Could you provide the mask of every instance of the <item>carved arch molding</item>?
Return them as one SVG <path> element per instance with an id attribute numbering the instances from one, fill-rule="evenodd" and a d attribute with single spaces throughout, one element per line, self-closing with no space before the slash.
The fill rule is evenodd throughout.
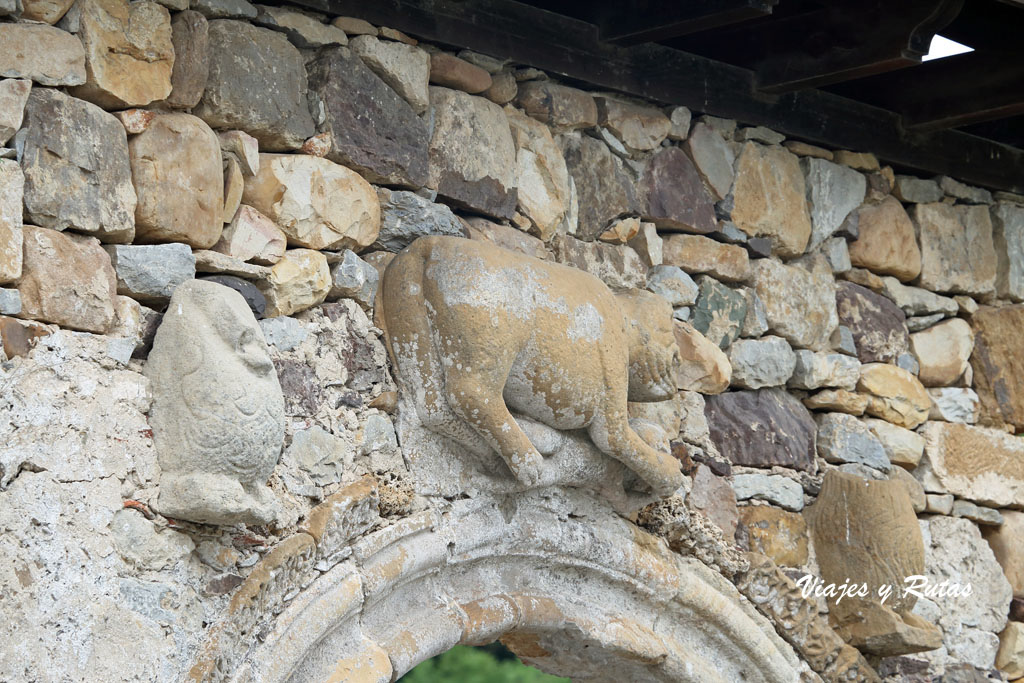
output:
<path id="1" fill-rule="evenodd" d="M 526 662 L 548 672 L 587 681 L 793 682 L 807 667 L 767 620 L 722 576 L 694 558 L 678 555 L 662 540 L 609 511 L 590 493 L 574 490 L 538 491 L 503 499 L 454 501 L 447 510 L 423 510 L 351 542 L 339 534 L 373 522 L 376 512 L 376 489 L 369 479 L 334 496 L 314 515 L 307 533 L 295 534 L 267 556 L 233 600 L 227 619 L 214 628 L 191 674 L 193 680 L 274 683 L 316 681 L 392 681 L 425 660 L 458 644 L 485 644 L 500 638 Z M 337 562 L 323 573 L 312 570 Z M 317 577 L 303 586 L 310 573 Z"/>

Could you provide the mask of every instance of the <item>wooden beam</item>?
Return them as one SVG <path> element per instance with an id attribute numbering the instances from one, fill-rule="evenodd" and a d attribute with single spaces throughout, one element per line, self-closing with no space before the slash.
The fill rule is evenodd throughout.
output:
<path id="1" fill-rule="evenodd" d="M 752 71 L 655 44 L 624 48 L 600 42 L 594 25 L 509 0 L 380 0 L 298 0 L 302 5 L 332 14 L 359 17 L 376 24 L 396 28 L 429 41 L 458 46 L 525 64 L 602 88 L 607 88 L 669 104 L 685 105 L 696 111 L 772 128 L 788 136 L 840 148 L 872 152 L 885 162 L 930 174 L 949 174 L 965 182 L 1024 193 L 1024 151 L 954 130 L 918 133 L 904 131 L 898 114 L 815 89 L 777 96 L 757 91 Z"/>
<path id="2" fill-rule="evenodd" d="M 862 86 L 865 92 L 872 92 L 881 106 L 900 112 L 905 126 L 916 131 L 925 131 L 957 127 L 1004 118 L 1024 113 L 1024 52 L 989 52 L 979 51 L 928 62 L 910 70 L 866 81 Z"/>
<path id="3" fill-rule="evenodd" d="M 796 17 L 793 21 L 765 28 L 759 39 L 764 42 L 763 58 L 754 66 L 758 87 L 766 92 L 779 93 L 834 84 L 917 65 L 928 51 L 931 40 L 935 33 L 953 20 L 962 8 L 964 0 L 904 0 L 896 6 L 887 0 L 834 0 L 820 13 Z"/>
<path id="4" fill-rule="evenodd" d="M 659 41 L 686 35 L 771 14 L 772 10 L 779 0 L 691 0 L 687 2 L 678 0 L 641 0 L 626 4 L 616 3 L 612 12 L 606 12 L 594 22 L 599 25 L 599 36 L 601 40 L 622 45 Z"/>

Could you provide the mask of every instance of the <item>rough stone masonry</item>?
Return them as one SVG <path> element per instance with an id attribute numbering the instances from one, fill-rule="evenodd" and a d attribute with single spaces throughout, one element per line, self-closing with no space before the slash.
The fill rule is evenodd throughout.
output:
<path id="1" fill-rule="evenodd" d="M 364 20 L 233 0 L 0 0 L 0 679 L 14 681 L 395 680 L 417 663 L 454 645 L 503 641 L 530 664 L 578 680 L 950 681 L 1017 680 L 1024 670 L 1024 197 L 898 173 L 865 150 L 830 150 L 668 102 L 651 102 L 567 85 L 529 65 L 434 45 Z M 573 476 L 517 480 L 486 439 L 476 450 L 445 441 L 419 421 L 430 405 L 455 406 L 454 436 L 478 435 L 477 395 L 436 397 L 391 363 L 378 286 L 395 254 L 429 236 L 461 237 L 446 270 L 451 292 L 476 282 L 480 295 L 439 354 L 454 377 L 479 340 L 509 340 L 513 325 L 486 303 L 545 271 L 587 287 L 543 290 L 550 322 L 516 321 L 552 362 L 506 378 L 545 397 L 509 414 L 537 458 Z M 589 437 L 567 429 L 599 369 L 619 373 L 607 384 L 641 399 L 644 355 L 618 346 L 656 338 L 677 360 L 664 396 L 607 409 L 636 452 L 658 454 L 656 477 L 595 428 Z M 899 584 L 907 573 L 973 587 L 972 595 L 837 601 L 801 595 L 802 577 Z M 606 358 L 629 358 L 620 365 L 572 370 L 577 338 L 592 324 L 608 325 Z M 480 280 L 467 255 L 483 250 L 512 265 L 504 289 Z M 653 322 L 599 302 L 639 298 L 655 301 Z M 401 257 L 394 281 L 417 282 Z M 653 496 L 644 479 L 673 487 Z M 579 313 L 557 307 L 579 297 Z"/>

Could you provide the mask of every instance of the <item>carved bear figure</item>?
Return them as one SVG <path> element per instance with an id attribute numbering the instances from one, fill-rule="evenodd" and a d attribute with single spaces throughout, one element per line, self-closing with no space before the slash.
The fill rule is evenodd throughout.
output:
<path id="1" fill-rule="evenodd" d="M 162 472 L 157 506 L 162 515 L 204 523 L 266 523 L 275 519 L 274 498 L 265 484 L 278 460 L 284 438 L 284 402 L 279 382 L 259 325 L 241 295 L 221 284 L 193 279 L 176 288 L 156 334 L 146 368 L 154 398 L 150 421 Z"/>
<path id="2" fill-rule="evenodd" d="M 478 453 L 497 452 L 522 484 L 528 487 L 540 481 L 543 458 L 511 415 L 510 409 L 559 430 L 586 429 L 595 446 L 633 471 L 659 495 L 672 494 L 683 481 L 677 460 L 654 449 L 637 435 L 628 423 L 627 401 L 665 401 L 675 393 L 674 373 L 678 360 L 669 304 L 654 295 L 640 291 L 614 293 L 597 278 L 583 271 L 511 252 L 488 244 L 454 237 L 428 237 L 417 240 L 393 259 L 383 275 L 377 313 L 379 326 L 384 329 L 402 393 L 411 398 L 422 425 Z"/>

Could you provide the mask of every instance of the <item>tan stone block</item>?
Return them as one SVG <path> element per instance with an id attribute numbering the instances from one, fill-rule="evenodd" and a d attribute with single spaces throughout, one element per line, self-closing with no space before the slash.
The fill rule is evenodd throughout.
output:
<path id="1" fill-rule="evenodd" d="M 275 222 L 287 236 L 290 244 L 315 249 L 339 249 L 348 248 L 358 251 L 372 244 L 377 238 L 380 227 L 380 205 L 374 188 L 354 171 L 325 159 L 304 155 L 261 154 L 258 174 L 246 179 L 242 202 L 255 208 Z"/>
<path id="2" fill-rule="evenodd" d="M 930 422 L 920 431 L 926 442 L 924 457 L 915 472 L 930 492 L 950 493 L 973 502 L 992 507 L 1024 506 L 1024 440 L 1001 431 L 957 423 Z"/>
<path id="3" fill-rule="evenodd" d="M 982 532 L 1009 581 L 1015 597 L 1024 597 L 1024 512 L 1013 510 L 1002 510 L 1003 524 L 997 527 L 989 526 L 982 527 Z"/>
<path id="4" fill-rule="evenodd" d="M 1024 337 L 1024 304 L 998 307 L 982 307 L 972 316 L 971 321 L 975 334 L 975 344 L 970 363 L 974 373 L 974 387 L 981 401 L 981 423 L 997 427 L 1009 422 L 1018 431 L 1024 428 L 1024 387 L 1020 380 L 1024 375 L 1024 356 L 1021 352 L 1021 341 Z"/>
<path id="5" fill-rule="evenodd" d="M 868 269 L 875 273 L 894 276 L 905 282 L 917 277 L 921 270 L 921 253 L 917 243 L 913 224 L 900 202 L 892 197 L 888 197 L 880 203 L 862 206 L 858 211 L 858 239 L 849 244 L 849 254 L 852 265 Z"/>
<path id="6" fill-rule="evenodd" d="M 1018 622 L 1009 622 L 1004 630 L 1000 635 L 1000 646 L 996 658 L 996 667 L 1001 671 L 1006 674 L 1009 680 L 1014 681 L 1024 677 L 1024 623 Z"/>
<path id="7" fill-rule="evenodd" d="M 919 380 L 926 386 L 952 386 L 966 370 L 974 345 L 974 336 L 969 323 L 959 318 L 954 318 L 942 322 L 924 330 L 910 335 L 910 347 L 920 364 Z"/>
<path id="8" fill-rule="evenodd" d="M 548 241 L 563 222 L 569 209 L 571 198 L 568 170 L 564 159 L 547 126 L 509 106 L 505 110 L 516 151 L 518 206 L 536 227 L 536 235 L 544 241 Z"/>
<path id="9" fill-rule="evenodd" d="M 224 230 L 218 242 L 212 247 L 213 251 L 219 252 L 243 261 L 250 261 L 262 265 L 273 265 L 280 261 L 286 250 L 286 236 L 270 219 L 248 205 L 241 205 Z"/>
<path id="10" fill-rule="evenodd" d="M 119 109 L 142 106 L 167 97 L 171 92 L 171 75 L 174 59 L 170 14 L 163 6 L 147 0 L 131 3 L 126 0 L 80 0 L 79 5 L 79 34 L 86 53 L 87 80 L 85 84 L 74 89 L 72 94 L 107 109 Z"/>
<path id="11" fill-rule="evenodd" d="M 480 93 L 491 87 L 492 83 L 491 75 L 485 70 L 453 55 L 442 52 L 434 52 L 430 57 L 430 83 L 463 91 L 472 94 Z"/>
<path id="12" fill-rule="evenodd" d="M 838 150 L 833 153 L 834 162 L 843 164 L 860 171 L 870 172 L 879 170 L 880 165 L 875 155 L 869 153 L 855 152 L 847 150 Z"/>
<path id="13" fill-rule="evenodd" d="M 733 191 L 735 205 L 732 214 L 733 221 L 739 228 L 752 237 L 766 237 L 771 240 L 774 250 L 785 259 L 803 254 L 811 235 L 812 227 L 805 194 L 805 181 L 798 158 L 781 147 L 769 147 L 748 141 L 743 147 L 738 162 Z"/>
<path id="14" fill-rule="evenodd" d="M 4 49 L 0 51 L 0 77 L 29 79 L 41 85 L 52 86 L 75 86 L 86 82 L 85 53 L 81 42 L 76 36 L 51 26 L 27 23 L 2 23 L 0 27 L 0 43 Z"/>
<path id="15" fill-rule="evenodd" d="M 932 404 L 931 398 L 919 380 L 909 372 L 897 366 L 881 363 L 866 363 L 861 368 L 861 376 L 857 386 L 857 391 L 869 394 L 867 413 L 911 430 L 926 421 Z"/>
<path id="16" fill-rule="evenodd" d="M 660 110 L 655 108 L 606 97 L 596 97 L 599 123 L 607 128 L 631 151 L 650 151 L 656 149 L 667 136 L 671 128 L 671 120 Z"/>
<path id="17" fill-rule="evenodd" d="M 129 152 L 133 181 L 138 198 L 135 214 L 137 239 L 144 242 L 183 242 L 197 248 L 210 248 L 219 238 L 223 227 L 224 201 L 224 181 L 219 144 L 216 136 L 206 123 L 194 116 L 184 113 L 159 115 L 146 130 L 129 141 Z"/>
<path id="18" fill-rule="evenodd" d="M 74 0 L 22 0 L 23 10 L 20 18 L 47 23 L 52 25 L 59 21 L 74 3 Z"/>
<path id="19" fill-rule="evenodd" d="M 858 416 L 863 415 L 870 399 L 867 395 L 845 390 L 825 389 L 803 399 L 804 405 L 811 410 L 819 410 L 833 412 L 840 412 Z"/>
<path id="20" fill-rule="evenodd" d="M 732 369 L 727 356 L 718 346 L 710 341 L 688 323 L 676 321 L 674 330 L 681 357 L 681 366 L 677 376 L 677 387 L 682 390 L 695 391 L 704 394 L 717 394 L 726 390 L 731 380 Z"/>
<path id="21" fill-rule="evenodd" d="M 257 139 L 242 130 L 220 132 L 218 138 L 222 152 L 233 154 L 245 176 L 254 176 L 259 172 L 260 166 L 259 143 Z"/>
<path id="22" fill-rule="evenodd" d="M 750 276 L 748 252 L 743 248 L 735 245 L 724 244 L 703 236 L 674 234 L 663 237 L 663 263 L 678 266 L 689 274 L 706 273 L 720 280 L 731 282 L 742 282 Z"/>
<path id="23" fill-rule="evenodd" d="M 27 79 L 0 79 L 0 145 L 6 144 L 22 125 L 25 106 L 33 83 Z"/>
<path id="24" fill-rule="evenodd" d="M 995 292 L 998 261 L 994 246 L 993 227 L 988 206 L 952 205 L 940 202 L 914 205 L 912 216 L 921 250 L 921 269 L 919 286 L 936 292 L 981 295 Z"/>
<path id="25" fill-rule="evenodd" d="M 22 244 L 23 240 L 22 225 L 24 177 L 21 169 L 15 160 L 0 159 L 0 284 L 8 283 L 18 278 L 22 271 Z"/>
<path id="26" fill-rule="evenodd" d="M 52 323 L 68 328 L 103 334 L 114 322 L 114 304 L 116 296 L 116 276 L 109 256 L 97 239 L 31 226 L 24 226 L 24 257 L 22 275 L 16 282 L 22 301 L 21 317 Z"/>
<path id="27" fill-rule="evenodd" d="M 258 285 L 266 297 L 267 305 L 265 317 L 275 317 L 295 313 L 323 302 L 331 290 L 332 282 L 326 257 L 320 252 L 308 249 L 294 249 L 285 252 L 283 258 L 272 268 L 267 280 Z"/>
<path id="28" fill-rule="evenodd" d="M 800 567 L 808 561 L 808 532 L 806 522 L 801 514 L 787 511 L 768 505 L 751 505 L 739 508 L 739 518 L 747 530 L 751 551 L 766 555 L 778 565 L 788 567 Z"/>

